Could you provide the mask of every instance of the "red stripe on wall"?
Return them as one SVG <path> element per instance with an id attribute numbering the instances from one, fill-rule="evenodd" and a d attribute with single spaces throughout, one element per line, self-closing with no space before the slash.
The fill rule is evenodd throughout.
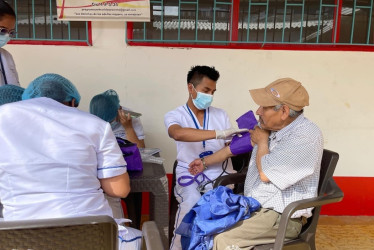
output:
<path id="1" fill-rule="evenodd" d="M 373 208 L 374 204 L 374 177 L 334 177 L 335 181 L 344 193 L 344 197 L 341 202 L 323 206 L 322 209 L 321 214 L 328 215 L 359 215 L 374 216 L 374 210 Z"/>
<path id="2" fill-rule="evenodd" d="M 339 187 L 343 190 L 344 194 L 344 198 L 341 202 L 333 204 L 323 206 L 322 209 L 321 214 L 326 215 L 339 215 L 358 216 L 356 215 L 374 216 L 374 177 L 334 177 L 335 180 Z M 142 214 L 149 214 L 149 193 L 143 193 Z M 169 193 L 170 195 L 171 186 L 172 174 L 167 174 L 169 182 Z"/>

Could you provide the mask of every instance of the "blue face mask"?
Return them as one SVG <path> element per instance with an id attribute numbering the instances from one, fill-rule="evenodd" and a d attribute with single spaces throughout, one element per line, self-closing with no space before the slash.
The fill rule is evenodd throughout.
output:
<path id="1" fill-rule="evenodd" d="M 0 35 L 0 47 L 2 47 L 6 45 L 10 40 L 11 38 L 7 35 Z"/>
<path id="2" fill-rule="evenodd" d="M 194 99 L 192 99 L 193 103 L 197 109 L 202 110 L 207 109 L 211 104 L 213 100 L 213 95 L 203 93 L 199 92 L 196 91 L 196 90 L 194 87 L 194 91 L 195 90 L 197 94 L 197 97 Z"/>

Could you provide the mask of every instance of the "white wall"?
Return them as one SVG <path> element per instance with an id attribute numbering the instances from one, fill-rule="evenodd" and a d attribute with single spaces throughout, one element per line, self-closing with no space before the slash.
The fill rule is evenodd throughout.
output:
<path id="1" fill-rule="evenodd" d="M 171 172 L 176 153 L 174 142 L 168 137 L 163 122 L 164 114 L 187 101 L 186 76 L 187 72 L 192 65 L 213 65 L 222 73 L 218 83 L 213 105 L 224 109 L 229 113 L 233 125 L 236 118 L 250 109 L 256 110 L 256 106 L 249 96 L 248 89 L 263 87 L 277 78 L 289 76 L 302 82 L 310 94 L 310 106 L 305 109 L 305 115 L 321 127 L 325 137 L 325 148 L 339 152 L 340 159 L 335 176 L 374 176 L 374 170 L 371 158 L 374 154 L 374 150 L 371 144 L 374 139 L 374 113 L 371 106 L 374 93 L 374 52 L 339 52 L 242 50 L 220 49 L 187 49 L 127 46 L 125 42 L 125 24 L 118 22 L 93 22 L 93 47 L 25 45 L 8 45 L 4 47 L 13 54 L 18 70 L 22 87 L 26 87 L 31 80 L 44 73 L 58 73 L 68 78 L 76 85 L 82 96 L 82 100 L 79 108 L 88 112 L 89 101 L 93 96 L 110 88 L 114 89 L 120 94 L 121 104 L 143 114 L 142 120 L 146 133 L 146 146 L 151 147 L 159 147 L 162 151 L 161 156 L 167 159 L 165 165 L 167 172 Z"/>

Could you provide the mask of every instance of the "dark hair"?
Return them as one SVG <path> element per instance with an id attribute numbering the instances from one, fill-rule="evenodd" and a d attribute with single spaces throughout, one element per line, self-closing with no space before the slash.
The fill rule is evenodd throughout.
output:
<path id="1" fill-rule="evenodd" d="M 207 77 L 212 80 L 215 81 L 217 81 L 218 80 L 220 76 L 218 71 L 213 67 L 205 66 L 193 66 L 189 72 L 188 71 L 187 80 L 187 84 L 191 82 L 194 86 L 195 87 L 199 84 L 203 78 L 203 77 Z"/>
<path id="2" fill-rule="evenodd" d="M 12 7 L 6 2 L 2 0 L 0 0 L 0 20 L 6 15 L 12 16 L 12 17 L 16 18 L 16 15 Z"/>

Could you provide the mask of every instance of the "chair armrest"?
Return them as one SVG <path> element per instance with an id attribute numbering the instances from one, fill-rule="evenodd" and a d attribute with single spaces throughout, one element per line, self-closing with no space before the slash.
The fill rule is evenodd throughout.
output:
<path id="1" fill-rule="evenodd" d="M 218 187 L 219 186 L 225 186 L 230 184 L 245 183 L 246 173 L 233 173 L 235 174 L 231 174 L 219 177 L 214 183 L 214 188 Z"/>
<path id="2" fill-rule="evenodd" d="M 323 205 L 333 203 L 340 202 L 343 198 L 344 195 L 341 189 L 337 185 L 332 177 L 329 182 L 327 187 L 327 191 L 325 195 L 314 198 L 306 199 L 290 203 L 285 209 L 282 214 L 277 234 L 274 245 L 274 250 L 279 250 L 283 248 L 287 225 L 289 220 L 295 211 L 306 208 L 315 207 L 319 207 Z"/>
<path id="3" fill-rule="evenodd" d="M 143 249 L 152 250 L 163 250 L 164 248 L 159 231 L 155 222 L 153 221 L 145 221 L 142 226 L 143 242 L 142 247 Z"/>
<path id="4" fill-rule="evenodd" d="M 109 216 L 103 215 L 97 216 L 87 216 L 79 217 L 59 218 L 39 219 L 27 220 L 5 221 L 1 221 L 0 226 L 0 230 L 17 229 L 29 229 L 52 226 L 53 227 L 59 227 L 72 226 L 90 224 L 109 223 L 117 232 L 117 224 L 113 218 Z"/>

